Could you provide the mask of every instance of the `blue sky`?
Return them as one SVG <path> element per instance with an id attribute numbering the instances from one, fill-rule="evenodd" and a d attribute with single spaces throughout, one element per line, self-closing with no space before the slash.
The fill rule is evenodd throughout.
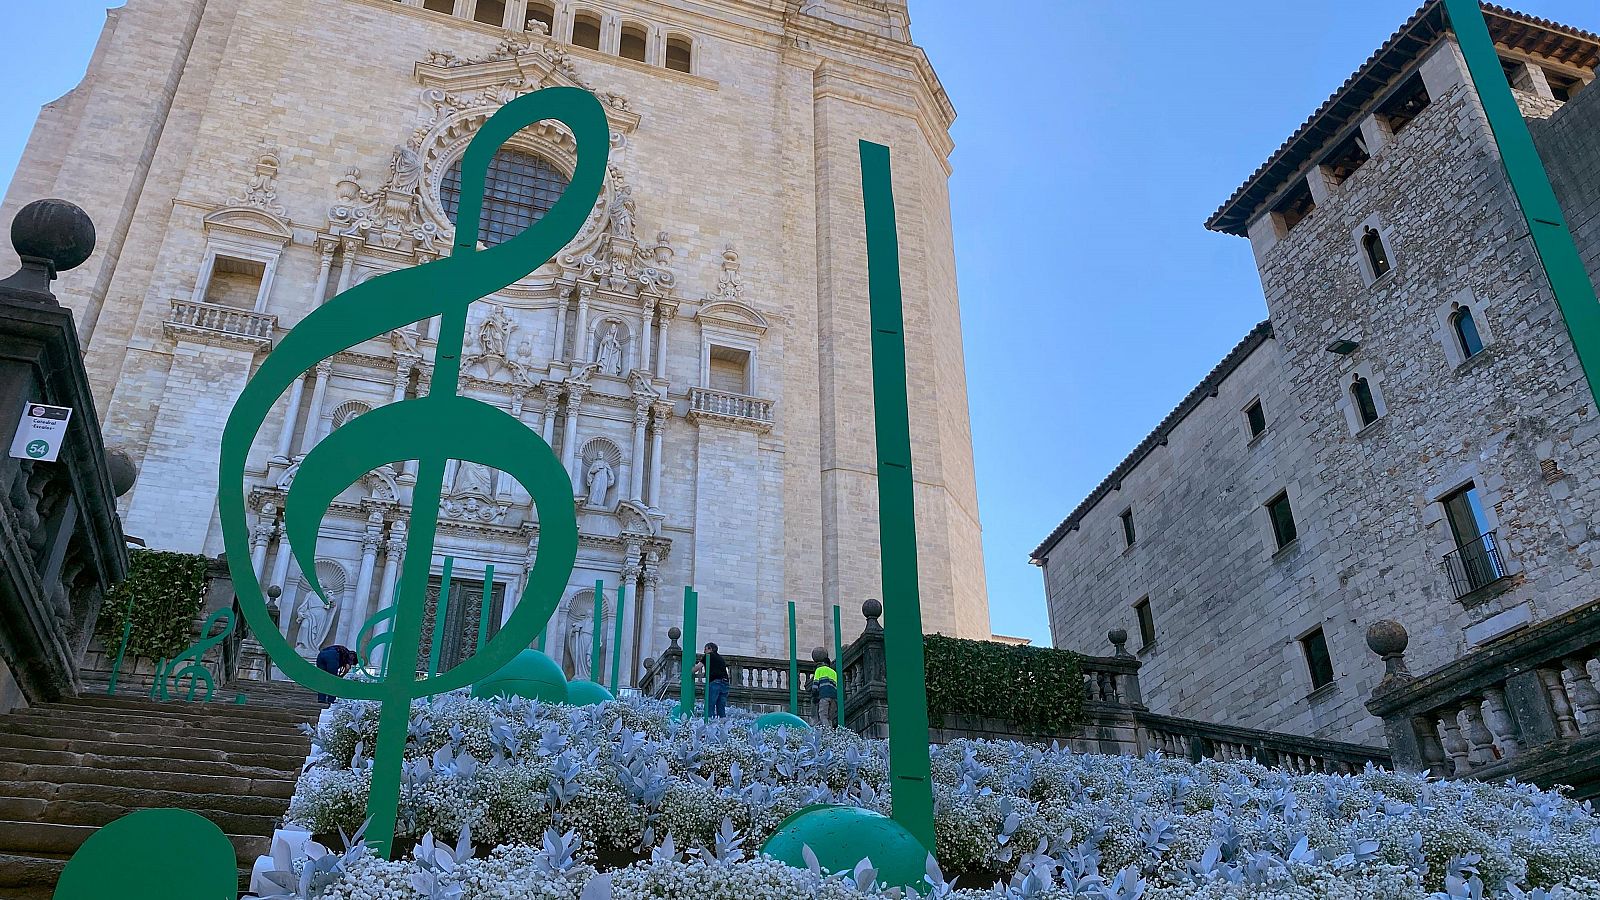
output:
<path id="1" fill-rule="evenodd" d="M 1049 640 L 1039 570 L 1027 564 L 1028 553 L 1248 330 L 1266 314 L 1246 241 L 1206 232 L 1201 223 L 1416 7 L 1414 0 L 1346 0 L 1336 5 L 1237 0 L 1227 2 L 1022 0 L 980 6 L 954 0 L 911 0 L 914 35 L 928 52 L 959 112 L 952 189 L 974 440 L 993 627 L 999 633 Z M 12 33 L 30 36 L 9 48 L 14 74 L 0 103 L 0 193 L 9 180 L 39 106 L 67 91 L 80 78 L 100 29 L 106 4 L 92 0 L 14 0 L 8 16 Z M 1600 9 L 1593 0 L 1520 0 L 1521 11 L 1600 31 Z"/>

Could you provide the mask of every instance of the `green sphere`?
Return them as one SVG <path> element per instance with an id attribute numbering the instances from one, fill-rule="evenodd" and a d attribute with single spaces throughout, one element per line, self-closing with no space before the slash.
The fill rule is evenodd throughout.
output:
<path id="1" fill-rule="evenodd" d="M 795 729 L 811 729 L 810 725 L 802 719 L 792 713 L 780 711 L 763 714 L 755 720 L 753 728 L 760 729 L 790 728 Z"/>
<path id="2" fill-rule="evenodd" d="M 599 683 L 587 680 L 574 680 L 567 683 L 567 704 L 574 706 L 582 706 L 595 705 L 613 701 L 615 698 L 611 691 Z"/>
<path id="3" fill-rule="evenodd" d="M 522 651 L 498 671 L 471 687 L 471 696 L 485 698 L 504 695 L 532 699 L 544 702 L 568 702 L 568 684 L 558 665 L 548 655 L 536 650 L 528 649 Z"/>
<path id="4" fill-rule="evenodd" d="M 911 833 L 892 819 L 874 811 L 851 806 L 813 805 L 801 809 L 787 817 L 761 848 L 761 852 L 795 868 L 807 868 L 802 848 L 809 846 L 825 873 L 851 872 L 863 858 L 870 859 L 879 882 L 892 887 L 909 887 L 922 891 L 929 887 L 924 880 L 929 853 Z"/>

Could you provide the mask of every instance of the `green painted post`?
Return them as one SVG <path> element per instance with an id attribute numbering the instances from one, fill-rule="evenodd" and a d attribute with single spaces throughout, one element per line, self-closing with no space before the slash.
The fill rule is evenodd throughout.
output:
<path id="1" fill-rule="evenodd" d="M 889 147 L 861 140 L 860 147 L 868 264 L 880 530 L 881 576 L 883 591 L 892 816 L 931 852 L 935 851 L 928 717 L 918 575 L 915 511 L 899 255 Z"/>
<path id="2" fill-rule="evenodd" d="M 437 675 L 440 659 L 448 610 L 448 601 L 453 562 L 453 557 L 445 556 L 444 560 L 438 598 L 436 603 L 434 627 L 429 655 L 427 675 L 431 678 Z"/>
<path id="3" fill-rule="evenodd" d="M 603 579 L 595 582 L 592 627 L 590 680 L 600 684 L 601 676 L 601 651 L 603 640 L 603 635 L 601 631 L 604 596 L 604 590 Z"/>
<path id="4" fill-rule="evenodd" d="M 691 586 L 686 586 L 684 591 L 683 638 L 680 681 L 680 715 L 684 718 L 692 717 L 694 709 L 695 691 L 693 672 L 695 661 L 697 618 L 697 595 Z"/>
<path id="5" fill-rule="evenodd" d="M 478 634 L 477 647 L 484 647 L 487 642 L 493 594 L 493 584 L 494 568 L 492 564 L 487 564 L 485 570 L 482 594 L 480 601 L 480 618 Z"/>
<path id="6" fill-rule="evenodd" d="M 119 647 L 112 669 L 107 694 L 111 695 L 115 694 L 120 668 L 131 634 L 131 609 L 124 628 Z"/>
<path id="7" fill-rule="evenodd" d="M 1444 0 L 1444 5 L 1498 147 L 1504 168 L 1530 229 L 1530 234 L 1560 308 L 1579 360 L 1596 401 L 1600 405 L 1600 303 L 1531 134 L 1512 93 L 1478 0 Z"/>
<path id="8" fill-rule="evenodd" d="M 623 636 L 624 630 L 623 626 L 626 604 L 626 580 L 620 580 L 616 598 L 616 611 L 611 672 L 611 688 L 614 695 L 620 690 L 620 678 Z"/>
<path id="9" fill-rule="evenodd" d="M 835 603 L 833 610 L 834 651 L 833 666 L 838 674 L 836 689 L 837 725 L 842 728 L 845 726 L 844 699 L 843 685 L 844 677 L 844 665 L 842 655 L 842 643 L 840 619 L 841 615 L 840 607 Z"/>
<path id="10" fill-rule="evenodd" d="M 795 603 L 791 600 L 788 604 L 789 649 L 789 685 L 790 691 L 789 712 L 794 715 L 799 715 L 798 700 L 798 666 Z"/>

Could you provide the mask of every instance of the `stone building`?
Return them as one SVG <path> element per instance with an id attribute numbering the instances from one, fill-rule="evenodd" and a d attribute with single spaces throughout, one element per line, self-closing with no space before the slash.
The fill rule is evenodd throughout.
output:
<path id="1" fill-rule="evenodd" d="M 1424 672 L 1523 628 L 1600 598 L 1600 418 L 1440 2 L 1427 2 L 1244 183 L 1206 225 L 1250 240 L 1270 313 L 1032 553 L 1043 571 L 1055 645 L 1098 653 L 1109 627 L 1125 627 L 1141 647 L 1141 684 L 1151 710 L 1207 721 L 1381 744 L 1384 725 L 1363 707 L 1384 666 L 1363 642 L 1369 624 L 1391 618 L 1409 629 L 1411 670 Z M 1590 87 L 1600 55 L 1600 36 L 1486 5 L 1491 32 L 1593 276 L 1600 264 L 1600 91 Z M 1581 660 L 1567 676 L 1590 678 Z"/>
<path id="2" fill-rule="evenodd" d="M 508 411 L 553 446 L 572 475 L 582 533 L 577 565 L 546 645 L 570 669 L 585 670 L 594 581 L 605 581 L 605 669 L 613 655 L 611 595 L 620 580 L 630 589 L 622 651 L 628 673 L 664 647 L 687 584 L 700 590 L 700 632 L 734 654 L 786 655 L 786 601 L 798 601 L 802 633 L 830 645 L 831 604 L 878 594 L 877 498 L 858 140 L 886 143 L 893 150 L 905 289 L 924 615 L 930 629 L 977 638 L 989 636 L 947 191 L 953 110 L 922 50 L 912 43 L 904 0 L 737 0 L 711 5 L 673 0 L 134 0 L 111 12 L 82 84 L 42 111 L 0 216 L 39 196 L 60 196 L 81 204 L 101 227 L 101 251 L 57 289 L 88 339 L 88 369 L 110 444 L 129 452 L 141 474 L 122 510 L 129 532 L 156 548 L 215 554 L 223 549 L 216 508 L 220 430 L 235 397 L 273 343 L 327 298 L 355 284 L 450 252 L 461 154 L 483 121 L 516 95 L 551 85 L 584 86 L 602 98 L 613 134 L 605 191 L 580 235 L 555 260 L 472 308 L 459 390 Z M 306 652 L 354 635 L 396 587 L 416 466 L 379 468 L 340 496 L 321 528 L 314 564 L 334 604 L 327 609 L 305 588 L 282 536 L 282 502 L 301 458 L 325 435 L 368 410 L 429 391 L 437 318 L 326 358 L 285 394 L 258 436 L 247 475 L 255 569 L 285 593 L 279 627 Z M 539 545 L 528 496 L 498 472 L 463 463 L 448 470 L 433 572 L 453 556 L 450 660 L 471 652 L 486 566 L 495 567 L 489 602 L 503 620 Z M 494 159 L 483 240 L 495 243 L 542 215 L 565 186 L 575 162 L 571 135 L 549 123 L 522 131 Z"/>

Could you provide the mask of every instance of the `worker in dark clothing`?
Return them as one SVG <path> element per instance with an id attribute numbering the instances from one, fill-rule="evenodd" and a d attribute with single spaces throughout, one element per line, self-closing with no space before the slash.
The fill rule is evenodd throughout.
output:
<path id="1" fill-rule="evenodd" d="M 332 645 L 322 649 L 317 656 L 316 663 L 319 669 L 343 678 L 358 661 L 358 656 L 354 651 L 341 645 Z M 325 694 L 319 694 L 319 702 L 325 705 L 330 704 L 334 701 L 335 697 Z"/>
<path id="2" fill-rule="evenodd" d="M 714 643 L 707 643 L 705 647 L 704 663 L 707 676 L 707 705 L 712 715 L 723 717 L 727 717 L 727 700 L 730 689 L 729 674 L 727 664 L 718 651 L 718 646 Z"/>

